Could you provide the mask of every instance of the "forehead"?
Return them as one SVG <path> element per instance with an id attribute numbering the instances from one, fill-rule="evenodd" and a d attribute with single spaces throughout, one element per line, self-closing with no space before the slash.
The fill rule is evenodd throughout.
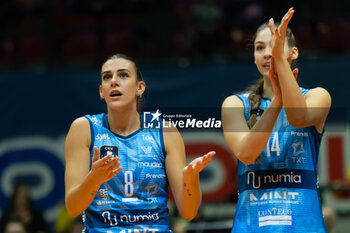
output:
<path id="1" fill-rule="evenodd" d="M 126 69 L 130 71 L 134 71 L 134 66 L 133 62 L 122 58 L 118 58 L 114 59 L 111 59 L 104 63 L 102 67 L 102 72 L 109 71 L 113 71 L 122 69 Z"/>
<path id="2" fill-rule="evenodd" d="M 262 42 L 266 43 L 271 41 L 271 37 L 272 38 L 270 29 L 268 27 L 258 32 L 256 37 L 255 42 Z"/>

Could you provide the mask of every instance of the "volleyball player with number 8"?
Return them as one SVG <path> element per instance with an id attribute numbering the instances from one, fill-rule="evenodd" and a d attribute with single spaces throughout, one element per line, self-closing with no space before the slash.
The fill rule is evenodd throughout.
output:
<path id="1" fill-rule="evenodd" d="M 175 127 L 164 133 L 162 127 L 156 128 L 143 128 L 143 116 L 138 111 L 138 106 L 146 85 L 135 62 L 130 58 L 120 53 L 111 57 L 103 64 L 101 72 L 102 80 L 99 89 L 100 97 L 107 103 L 107 114 L 89 115 L 76 119 L 72 124 L 67 135 L 65 147 L 66 161 L 65 183 L 66 187 L 65 199 L 67 211 L 74 217 L 82 213 L 86 232 L 153 233 L 170 232 L 169 227 L 167 202 L 168 198 L 168 184 L 170 185 L 179 213 L 187 220 L 193 219 L 197 213 L 201 200 L 201 193 L 199 183 L 199 172 L 207 166 L 216 152 L 211 152 L 194 160 L 186 167 L 185 149 L 183 139 Z M 154 113 L 155 118 L 159 117 L 158 113 Z"/>
<path id="2" fill-rule="evenodd" d="M 328 92 L 322 88 L 307 89 L 299 87 L 296 81 L 298 70 L 291 68 L 292 62 L 298 58 L 298 50 L 295 46 L 295 40 L 291 31 L 287 26 L 294 13 L 292 7 L 285 15 L 279 25 L 274 23 L 273 19 L 259 27 L 254 38 L 254 57 L 256 66 L 263 77 L 248 91 L 226 98 L 222 106 L 222 119 L 225 139 L 228 145 L 239 160 L 238 171 L 239 195 L 232 232 L 282 232 L 286 233 L 299 232 L 309 233 L 314 232 L 321 233 L 327 232 L 322 216 L 321 208 L 318 196 L 317 177 L 317 163 L 320 144 L 324 130 L 324 126 L 331 104 L 331 98 Z"/>

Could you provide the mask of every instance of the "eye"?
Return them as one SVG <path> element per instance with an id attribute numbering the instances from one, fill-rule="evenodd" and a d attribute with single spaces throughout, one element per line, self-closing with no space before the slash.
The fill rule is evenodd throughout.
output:
<path id="1" fill-rule="evenodd" d="M 108 80 L 112 78 L 112 75 L 108 74 L 104 74 L 106 75 L 103 75 L 103 80 Z"/>
<path id="2" fill-rule="evenodd" d="M 119 77 L 124 78 L 130 77 L 128 76 L 130 75 L 126 72 L 120 72 L 119 75 Z"/>
<path id="3" fill-rule="evenodd" d="M 257 45 L 255 49 L 255 50 L 260 51 L 264 49 L 264 46 L 260 45 Z"/>

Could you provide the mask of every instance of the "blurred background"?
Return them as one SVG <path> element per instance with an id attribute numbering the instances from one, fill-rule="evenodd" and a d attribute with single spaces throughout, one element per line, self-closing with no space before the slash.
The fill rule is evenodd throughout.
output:
<path id="1" fill-rule="evenodd" d="M 36 221 L 32 232 L 45 232 L 69 233 L 81 230 L 80 219 L 71 219 L 64 210 L 64 139 L 72 121 L 79 116 L 104 112 L 105 106 L 98 94 L 101 66 L 108 57 L 116 53 L 124 53 L 137 59 L 147 85 L 146 108 L 155 109 L 164 107 L 178 109 L 185 113 L 197 108 L 219 119 L 221 102 L 228 96 L 243 89 L 258 78 L 259 74 L 254 64 L 251 40 L 258 26 L 273 17 L 277 22 L 292 5 L 297 11 L 289 24 L 297 39 L 300 55 L 297 66 L 300 70 L 298 80 L 305 89 L 320 86 L 328 90 L 332 97 L 332 106 L 321 148 L 319 162 L 319 181 L 321 198 L 327 220 L 334 232 L 342 233 L 349 232 L 350 222 L 350 141 L 349 124 L 350 10 L 350 2 L 346 0 L 263 1 L 245 0 L 64 0 L 10 0 L 0 2 L 0 123 L 0 216 L 4 216 L 15 201 L 9 201 L 22 196 L 19 206 L 26 206 L 30 202 L 36 212 L 20 211 Z M 217 150 L 217 156 L 201 175 L 201 184 L 203 192 L 203 204 L 196 219 L 191 223 L 181 220 L 170 201 L 170 219 L 174 232 L 231 232 L 237 196 L 236 175 L 236 160 L 225 144 L 222 133 L 216 130 L 201 132 L 183 131 L 183 135 L 189 160 L 209 150 Z M 17 184 L 25 184 L 25 188 L 16 189 Z"/>

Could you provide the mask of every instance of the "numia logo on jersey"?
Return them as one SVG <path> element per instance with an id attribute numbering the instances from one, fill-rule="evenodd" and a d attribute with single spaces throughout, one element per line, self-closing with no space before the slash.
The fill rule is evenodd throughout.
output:
<path id="1" fill-rule="evenodd" d="M 156 220 L 160 220 L 159 219 L 158 213 L 152 214 L 149 212 L 148 211 L 148 215 L 121 215 L 119 219 L 119 222 L 125 222 L 129 223 L 140 222 Z M 109 223 L 110 226 L 116 226 L 118 225 L 118 221 L 117 216 L 111 216 L 111 215 L 110 211 L 104 211 L 102 214 L 102 216 L 104 220 L 105 223 Z"/>
<path id="2" fill-rule="evenodd" d="M 252 171 L 247 173 L 247 182 L 248 186 L 251 182 L 253 188 L 255 189 L 259 189 L 262 185 L 267 185 L 277 183 L 301 183 L 302 181 L 301 175 L 294 175 L 293 171 L 289 173 L 291 174 L 272 174 L 260 175 L 256 175 L 254 171 Z"/>

